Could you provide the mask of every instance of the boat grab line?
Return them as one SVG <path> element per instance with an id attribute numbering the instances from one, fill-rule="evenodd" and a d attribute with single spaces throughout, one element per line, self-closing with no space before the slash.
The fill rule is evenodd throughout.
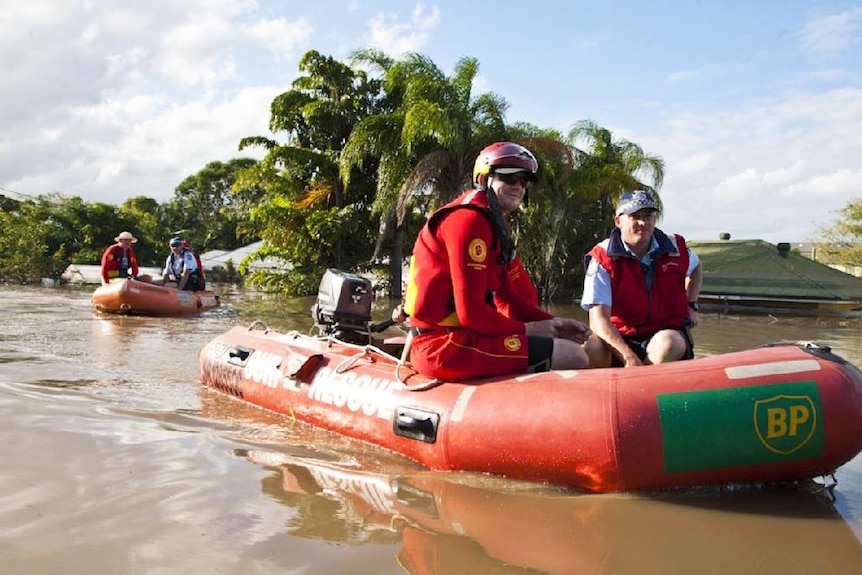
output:
<path id="1" fill-rule="evenodd" d="M 366 358 L 370 363 L 374 363 L 376 361 L 373 356 L 371 356 L 369 348 L 366 347 L 356 354 L 347 358 L 337 365 L 334 369 L 335 373 L 341 374 L 352 366 L 358 359 Z"/>

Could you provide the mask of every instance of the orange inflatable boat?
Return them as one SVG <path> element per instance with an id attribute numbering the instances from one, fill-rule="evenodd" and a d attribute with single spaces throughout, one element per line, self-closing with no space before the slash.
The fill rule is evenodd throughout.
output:
<path id="1" fill-rule="evenodd" d="M 177 289 L 134 280 L 118 280 L 97 288 L 92 295 L 92 301 L 96 310 L 107 313 L 135 315 L 175 315 L 194 314 L 219 306 L 219 297 L 209 290 L 195 292 Z"/>
<path id="2" fill-rule="evenodd" d="M 210 341 L 200 352 L 201 384 L 239 399 L 334 432 L 386 448 L 433 469 L 486 472 L 518 479 L 552 483 L 592 492 L 605 492 L 719 484 L 792 481 L 830 474 L 862 450 L 862 371 L 817 344 L 779 344 L 711 357 L 654 366 L 550 372 L 455 383 L 427 379 L 376 345 L 356 342 L 370 333 L 357 330 L 361 321 L 350 311 L 360 289 L 347 285 L 346 296 L 321 293 L 314 313 L 324 335 L 314 337 L 296 332 L 279 333 L 258 325 L 234 328 Z"/>

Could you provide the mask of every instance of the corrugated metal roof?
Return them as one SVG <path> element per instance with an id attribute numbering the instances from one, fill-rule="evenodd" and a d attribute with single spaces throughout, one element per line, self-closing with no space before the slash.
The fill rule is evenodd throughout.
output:
<path id="1" fill-rule="evenodd" d="M 862 301 L 862 280 L 805 257 L 792 251 L 780 251 L 776 245 L 760 240 L 730 240 L 726 241 L 693 241 L 689 243 L 701 259 L 703 267 L 703 283 L 702 294 L 776 298 L 848 301 Z"/>
<path id="2" fill-rule="evenodd" d="M 210 270 L 218 266 L 225 267 L 230 260 L 234 266 L 237 266 L 248 256 L 259 250 L 263 245 L 263 241 L 258 241 L 231 251 L 217 250 L 213 250 L 200 254 L 201 262 L 205 270 Z M 252 261 L 249 266 L 252 269 L 262 269 L 286 271 L 290 269 L 290 265 L 276 258 L 264 258 L 266 259 Z"/>
<path id="3" fill-rule="evenodd" d="M 101 284 L 101 265 L 74 264 L 70 264 L 61 275 L 61 280 L 66 283 Z M 148 267 L 139 267 L 139 273 L 143 275 L 148 274 L 154 277 L 161 277 L 162 272 L 162 268 Z"/>

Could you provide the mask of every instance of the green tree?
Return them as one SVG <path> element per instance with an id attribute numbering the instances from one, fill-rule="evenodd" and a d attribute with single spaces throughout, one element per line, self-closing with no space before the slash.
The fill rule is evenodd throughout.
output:
<path id="1" fill-rule="evenodd" d="M 348 194 L 339 172 L 339 162 L 343 147 L 355 125 L 374 110 L 380 89 L 379 82 L 368 79 L 365 73 L 311 50 L 300 60 L 299 69 L 303 74 L 292 83 L 292 89 L 276 97 L 271 106 L 270 131 L 287 135 L 284 144 L 267 137 L 245 137 L 240 143 L 240 149 L 250 146 L 261 146 L 267 151 L 264 159 L 256 165 L 240 171 L 234 191 L 240 193 L 252 186 L 262 190 L 262 199 L 251 211 L 252 222 L 259 227 L 264 246 L 255 257 L 274 257 L 290 263 L 291 274 L 257 272 L 249 277 L 250 283 L 266 289 L 275 289 L 298 295 L 313 293 L 317 289 L 321 275 L 327 267 L 343 268 L 369 259 L 373 243 L 370 233 L 370 210 L 373 199 L 373 182 L 359 171 L 351 176 L 356 183 Z"/>
<path id="2" fill-rule="evenodd" d="M 385 96 L 376 113 L 359 122 L 350 136 L 341 159 L 341 177 L 349 184 L 349 172 L 371 158 L 378 158 L 377 187 L 373 209 L 380 222 L 375 257 L 379 257 L 384 239 L 391 231 L 394 235 L 390 261 L 391 297 L 401 298 L 401 265 L 406 224 L 414 206 L 413 197 L 420 197 L 419 214 L 441 205 L 471 185 L 472 164 L 479 151 L 486 145 L 506 135 L 503 117 L 507 107 L 505 100 L 494 94 L 473 95 L 473 85 L 479 66 L 475 58 L 463 58 L 457 63 L 451 76 L 446 76 L 433 61 L 421 54 L 409 53 L 397 61 L 376 50 L 362 50 L 353 55 L 353 63 L 368 65 L 382 74 Z"/>
<path id="3" fill-rule="evenodd" d="M 165 242 L 171 235 L 179 235 L 190 242 L 196 251 L 201 252 L 216 248 L 230 250 L 241 247 L 249 236 L 257 240 L 253 231 L 242 227 L 242 222 L 247 220 L 252 206 L 261 198 L 262 191 L 254 187 L 249 187 L 236 194 L 231 192 L 239 171 L 257 166 L 257 160 L 246 158 L 237 158 L 226 163 L 218 161 L 208 163 L 202 170 L 184 179 L 175 189 L 173 198 L 164 207 L 164 228 L 162 232 Z"/>
<path id="4" fill-rule="evenodd" d="M 601 127 L 591 120 L 584 120 L 575 124 L 569 132 L 567 139 L 579 159 L 578 173 L 573 175 L 575 182 L 582 190 L 583 197 L 589 201 L 595 211 L 594 216 L 597 221 L 604 222 L 605 231 L 596 240 L 600 239 L 613 228 L 614 208 L 621 193 L 626 190 L 643 189 L 652 191 L 660 204 L 659 192 L 664 178 L 664 161 L 659 156 L 648 154 L 638 145 L 625 139 L 615 139 L 608 129 Z M 583 148 L 578 148 L 579 143 L 586 144 Z"/>
<path id="5" fill-rule="evenodd" d="M 526 232 L 519 237 L 519 251 L 543 298 L 549 300 L 570 300 L 581 293 L 584 269 L 582 256 L 597 242 L 606 237 L 613 227 L 614 209 L 621 192 L 633 189 L 648 189 L 658 195 L 664 176 L 664 162 L 660 157 L 646 153 L 639 145 L 624 139 L 615 139 L 610 131 L 588 119 L 575 124 L 564 139 L 557 133 L 523 125 L 512 128 L 539 156 L 541 181 L 534 191 L 537 201 L 519 217 Z"/>
<path id="6" fill-rule="evenodd" d="M 862 266 L 862 198 L 848 202 L 842 209 L 838 210 L 840 218 L 830 226 L 819 229 L 820 236 L 824 241 L 819 241 L 815 245 L 818 260 L 828 264 L 834 264 L 848 266 Z"/>
<path id="7" fill-rule="evenodd" d="M 103 249 L 112 242 L 118 230 L 132 228 L 133 221 L 124 218 L 114 206 L 100 203 L 88 204 L 78 197 L 67 198 L 57 194 L 47 194 L 24 200 L 2 212 L 2 228 L 4 232 L 0 238 L 0 278 L 18 282 L 38 281 L 42 277 L 57 279 L 70 263 L 98 264 Z"/>
<path id="8" fill-rule="evenodd" d="M 160 266 L 164 260 L 164 256 L 167 250 L 167 239 L 162 222 L 164 209 L 155 199 L 143 196 L 137 196 L 125 200 L 119 207 L 119 214 L 123 221 L 131 223 L 121 224 L 121 229 L 115 229 L 112 234 L 109 228 L 101 236 L 104 241 L 103 248 L 113 242 L 113 238 L 122 230 L 127 230 L 133 233 L 138 240 L 134 247 L 139 264 L 143 266 Z"/>
<path id="9" fill-rule="evenodd" d="M 525 123 L 508 126 L 510 138 L 533 150 L 540 162 L 539 182 L 531 186 L 528 195 L 529 201 L 513 216 L 518 252 L 537 288 L 542 299 L 547 301 L 570 300 L 581 293 L 583 279 L 583 256 L 591 246 L 607 235 L 613 224 L 613 210 L 620 193 L 626 189 L 643 188 L 654 190 L 660 186 L 663 175 L 663 163 L 659 157 L 646 155 L 639 146 L 625 140 L 615 140 L 610 132 L 590 121 L 584 121 L 576 124 L 565 137 L 553 130 L 542 129 Z M 649 179 L 646 184 L 638 178 Z"/>
<path id="10" fill-rule="evenodd" d="M 571 277 L 580 267 L 581 254 L 578 239 L 584 232 L 584 200 L 579 197 L 575 151 L 568 146 L 559 132 L 521 123 L 510 127 L 511 138 L 527 147 L 536 155 L 540 165 L 538 182 L 531 185 L 521 209 L 512 214 L 513 230 L 518 253 L 537 289 L 541 299 L 547 301 L 558 299 L 562 293 L 571 296 L 571 291 L 577 280 Z"/>
<path id="11" fill-rule="evenodd" d="M 35 203 L 33 199 L 13 200 L 4 197 L 3 211 L 0 211 L 0 228 L 3 232 L 0 236 L 0 280 L 7 282 L 23 283 L 37 280 L 42 277 L 48 277 L 50 266 L 46 265 L 43 254 L 46 247 L 44 241 L 46 224 L 34 217 Z"/>

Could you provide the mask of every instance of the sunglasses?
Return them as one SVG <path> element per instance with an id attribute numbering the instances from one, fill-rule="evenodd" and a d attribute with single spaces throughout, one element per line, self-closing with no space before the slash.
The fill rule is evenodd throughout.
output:
<path id="1" fill-rule="evenodd" d="M 525 172 L 519 172 L 510 174 L 493 173 L 494 177 L 509 185 L 514 185 L 519 184 L 525 188 L 528 186 L 531 181 L 529 175 Z"/>

